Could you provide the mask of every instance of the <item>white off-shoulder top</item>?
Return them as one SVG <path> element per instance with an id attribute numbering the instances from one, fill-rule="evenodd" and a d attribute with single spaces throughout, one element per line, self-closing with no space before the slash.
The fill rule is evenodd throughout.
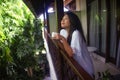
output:
<path id="1" fill-rule="evenodd" d="M 94 69 L 92 60 L 89 52 L 88 51 L 87 46 L 80 33 L 78 30 L 75 30 L 72 35 L 71 44 L 72 45 L 70 45 L 73 50 L 74 53 L 73 58 L 82 66 L 84 70 L 90 74 L 92 77 L 94 74 Z M 63 28 L 60 32 L 60 35 L 64 36 L 67 40 L 67 38 L 68 34 L 66 30 L 64 29 Z"/>

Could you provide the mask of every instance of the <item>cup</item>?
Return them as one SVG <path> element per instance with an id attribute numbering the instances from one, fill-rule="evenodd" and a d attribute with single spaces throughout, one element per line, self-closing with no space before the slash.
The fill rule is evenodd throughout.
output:
<path id="1" fill-rule="evenodd" d="M 52 32 L 52 37 L 56 37 L 54 36 L 58 34 L 57 32 Z"/>

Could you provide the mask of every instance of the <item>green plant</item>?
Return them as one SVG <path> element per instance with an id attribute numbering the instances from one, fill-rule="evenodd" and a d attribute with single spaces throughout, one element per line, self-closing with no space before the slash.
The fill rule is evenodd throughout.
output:
<path id="1" fill-rule="evenodd" d="M 110 72 L 109 71 L 109 70 L 104 71 L 106 72 L 100 72 L 102 73 L 98 72 L 98 79 L 96 80 L 111 80 L 111 76 L 112 76 Z"/>
<path id="2" fill-rule="evenodd" d="M 22 1 L 23 0 L 1 0 L 0 3 L 0 79 L 3 80 L 28 80 L 32 79 L 34 80 L 38 80 L 42 79 L 43 75 L 43 71 L 39 66 L 38 62 L 42 52 L 41 52 L 44 48 L 42 34 L 42 28 L 41 21 L 36 19 L 35 18 L 28 8 L 25 5 Z M 39 51 L 40 55 L 35 55 L 36 51 Z"/>
<path id="3" fill-rule="evenodd" d="M 31 77 L 31 78 L 37 74 L 34 72 L 38 72 L 35 70 L 39 70 L 39 71 L 41 70 L 36 68 L 39 68 L 38 61 L 37 63 L 38 59 L 37 57 L 39 57 L 39 56 L 35 54 L 37 50 L 38 51 L 39 49 L 39 52 L 44 49 L 43 41 L 42 37 L 39 36 L 43 34 L 41 33 L 43 32 L 38 31 L 40 32 L 37 31 L 40 30 L 40 26 L 41 28 L 40 24 L 37 23 L 37 25 L 33 25 L 32 27 L 32 24 L 30 22 L 30 20 L 28 20 L 28 22 L 24 28 L 22 40 L 21 38 L 17 47 L 17 51 L 16 52 L 19 63 L 21 63 L 19 66 L 22 70 L 26 69 L 28 71 L 26 72 L 29 78 Z M 36 32 L 36 28 L 38 29 Z M 33 23 L 36 24 L 36 22 Z M 41 71 L 40 75 L 42 73 Z M 43 76 L 38 76 L 41 77 Z M 38 34 L 39 33 L 41 34 Z M 39 40 L 38 38 L 39 37 Z M 41 43 L 43 44 L 40 44 Z"/>

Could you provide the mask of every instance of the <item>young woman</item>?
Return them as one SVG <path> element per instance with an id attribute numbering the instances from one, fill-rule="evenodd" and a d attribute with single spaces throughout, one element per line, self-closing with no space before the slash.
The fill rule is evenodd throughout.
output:
<path id="1" fill-rule="evenodd" d="M 74 58 L 86 71 L 87 72 L 92 76 L 94 75 L 94 70 L 93 65 L 89 52 L 88 52 L 86 43 L 82 28 L 79 18 L 74 13 L 69 11 L 70 12 L 66 12 L 63 17 L 61 21 L 61 28 L 62 28 L 60 32 L 60 34 L 55 34 L 54 38 L 56 39 L 60 39 L 60 40 L 64 47 L 66 52 L 67 52 L 69 56 Z"/>

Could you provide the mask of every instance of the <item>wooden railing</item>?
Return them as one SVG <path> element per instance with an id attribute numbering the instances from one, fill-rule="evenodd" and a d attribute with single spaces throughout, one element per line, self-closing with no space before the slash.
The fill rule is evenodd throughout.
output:
<path id="1" fill-rule="evenodd" d="M 68 56 L 64 49 L 62 43 L 61 45 L 60 41 L 52 39 L 50 36 L 47 36 L 47 40 L 49 51 L 49 55 L 50 53 L 53 63 L 53 67 L 54 65 L 55 72 L 57 76 L 57 79 L 60 80 L 95 80 L 79 65 L 74 59 L 74 58 Z"/>

